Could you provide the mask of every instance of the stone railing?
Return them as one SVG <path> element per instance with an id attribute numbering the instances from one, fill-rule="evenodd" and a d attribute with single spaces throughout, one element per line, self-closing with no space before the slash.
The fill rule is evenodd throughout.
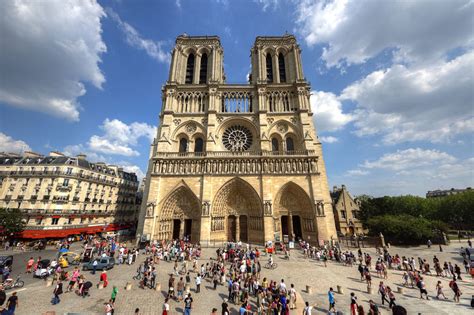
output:
<path id="1" fill-rule="evenodd" d="M 157 158 L 192 158 L 215 157 L 227 157 L 231 158 L 238 157 L 249 157 L 272 156 L 315 156 L 315 150 L 295 150 L 293 151 L 221 151 L 199 152 L 159 152 L 154 156 Z"/>
<path id="2" fill-rule="evenodd" d="M 278 175 L 301 174 L 312 174 L 319 175 L 317 164 L 318 156 L 257 156 L 242 158 L 237 157 L 233 158 L 217 158 L 183 159 L 155 159 L 153 169 L 152 175 L 157 176 L 196 175 L 259 175 L 267 174 Z"/>

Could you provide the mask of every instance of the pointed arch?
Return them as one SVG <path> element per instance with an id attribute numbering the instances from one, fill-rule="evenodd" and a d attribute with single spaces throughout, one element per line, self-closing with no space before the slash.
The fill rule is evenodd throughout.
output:
<path id="1" fill-rule="evenodd" d="M 311 200 L 307 193 L 297 184 L 291 181 L 281 187 L 275 199 L 275 210 L 283 214 L 287 214 L 295 212 L 303 212 L 306 214 L 312 215 L 312 205 Z"/>
<path id="2" fill-rule="evenodd" d="M 263 234 L 263 209 L 261 200 L 258 194 L 248 182 L 236 176 L 224 184 L 218 191 L 215 196 L 212 204 L 211 217 L 211 239 L 225 241 L 230 241 L 241 240 L 245 242 L 253 242 L 260 243 L 264 241 Z"/>
<path id="3" fill-rule="evenodd" d="M 285 60 L 284 55 L 280 52 L 278 56 L 278 65 L 279 69 L 280 83 L 285 83 L 286 81 L 286 75 Z"/>
<path id="4" fill-rule="evenodd" d="M 188 236 L 194 241 L 198 241 L 200 237 L 200 227 L 201 209 L 199 199 L 184 182 L 182 182 L 177 186 L 163 199 L 156 221 L 157 230 L 158 232 L 155 238 L 161 240 L 168 240 L 179 237 Z"/>

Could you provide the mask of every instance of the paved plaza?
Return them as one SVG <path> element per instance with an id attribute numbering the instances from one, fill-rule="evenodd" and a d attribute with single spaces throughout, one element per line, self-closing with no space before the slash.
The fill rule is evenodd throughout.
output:
<path id="1" fill-rule="evenodd" d="M 115 305 L 115 314 L 133 314 L 135 309 L 140 307 L 140 314 L 161 314 L 162 305 L 168 288 L 168 278 L 173 269 L 173 263 L 161 261 L 158 267 L 158 280 L 161 284 L 161 291 L 138 288 L 138 281 L 132 280 L 139 263 L 146 257 L 142 254 L 134 265 L 124 265 L 116 266 L 108 272 L 110 284 L 107 288 L 99 290 L 94 286 L 91 290 L 91 296 L 84 299 L 79 297 L 74 293 L 66 293 L 61 296 L 61 303 L 52 307 L 51 302 L 53 287 L 47 287 L 45 281 L 41 280 L 28 281 L 23 289 L 18 290 L 19 304 L 16 314 L 20 315 L 39 314 L 64 314 L 68 313 L 79 314 L 104 314 L 104 303 L 109 300 L 113 284 L 118 287 L 119 291 Z M 336 308 L 344 313 L 349 315 L 350 293 L 354 292 L 366 311 L 370 298 L 380 304 L 380 297 L 377 293 L 379 279 L 374 270 L 372 282 L 374 290 L 373 294 L 368 294 L 366 284 L 361 282 L 357 266 L 347 267 L 339 263 L 329 261 L 327 267 L 315 260 L 305 259 L 299 250 L 293 250 L 289 261 L 278 255 L 275 260 L 278 264 L 278 268 L 274 270 L 262 269 L 261 277 L 278 281 L 283 277 L 287 285 L 294 283 L 299 295 L 299 308 L 290 312 L 293 314 L 302 314 L 302 300 L 309 301 L 311 305 L 317 304 L 313 314 L 327 314 L 327 290 L 331 287 L 341 286 L 344 292 L 336 295 Z M 448 285 L 449 279 L 432 276 L 424 277 L 431 301 L 420 300 L 418 289 L 404 288 L 404 294 L 396 293 L 396 303 L 405 307 L 409 314 L 472 314 L 473 310 L 470 306 L 471 297 L 474 293 L 473 279 L 462 273 L 463 280 L 458 282 L 462 293 L 460 304 L 452 301 L 453 294 Z M 192 314 L 210 314 L 212 308 L 216 307 L 220 313 L 220 306 L 227 293 L 227 286 L 218 286 L 217 290 L 213 290 L 210 280 L 202 283 L 200 293 L 195 293 L 194 281 L 192 282 L 191 291 L 194 301 Z M 462 260 L 459 251 L 461 244 L 454 241 L 449 247 L 444 247 L 444 251 L 440 253 L 438 247 L 391 248 L 389 253 L 424 258 L 431 261 L 434 254 L 443 262 L 447 260 L 462 265 Z M 395 289 L 403 283 L 401 271 L 389 270 L 389 279 L 383 281 Z M 434 299 L 436 282 L 439 278 L 443 282 L 444 292 L 449 300 L 438 300 Z M 215 256 L 215 248 L 206 248 L 198 265 L 210 262 Z M 171 314 L 183 314 L 184 303 L 171 301 Z M 85 272 L 86 278 L 97 285 L 100 272 L 95 275 Z M 236 314 L 239 306 L 229 303 L 231 307 L 231 314 Z M 382 314 L 392 314 L 387 307 L 380 307 Z M 127 282 L 132 282 L 132 290 L 128 291 L 124 289 Z M 306 285 L 312 286 L 312 294 L 306 293 Z M 17 259 L 26 259 L 27 255 L 15 255 Z M 255 312 L 255 298 L 251 297 L 252 307 Z M 374 249 L 366 249 L 365 251 L 375 255 Z M 266 261 L 266 257 L 261 257 L 262 266 Z M 19 271 L 24 272 L 23 268 L 12 273 L 16 275 Z"/>

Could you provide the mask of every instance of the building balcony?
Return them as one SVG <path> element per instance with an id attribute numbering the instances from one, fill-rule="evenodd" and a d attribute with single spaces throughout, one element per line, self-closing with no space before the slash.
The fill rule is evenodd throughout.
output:
<path id="1" fill-rule="evenodd" d="M 72 190 L 72 187 L 70 186 L 57 186 L 56 190 L 58 191 L 67 192 Z"/>

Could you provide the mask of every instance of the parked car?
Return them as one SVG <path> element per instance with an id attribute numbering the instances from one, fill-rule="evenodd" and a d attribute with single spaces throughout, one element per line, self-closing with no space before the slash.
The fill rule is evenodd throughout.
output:
<path id="1" fill-rule="evenodd" d="M 93 270 L 93 262 L 95 261 L 99 262 L 97 264 L 96 270 L 108 270 L 113 268 L 115 264 L 115 259 L 112 257 L 102 257 L 94 259 L 83 265 L 83 270 Z"/>
<path id="2" fill-rule="evenodd" d="M 11 255 L 7 255 L 9 256 L 0 256 L 0 274 L 3 274 L 3 270 L 5 266 L 9 267 L 9 268 L 11 272 L 13 261 L 13 256 Z"/>

